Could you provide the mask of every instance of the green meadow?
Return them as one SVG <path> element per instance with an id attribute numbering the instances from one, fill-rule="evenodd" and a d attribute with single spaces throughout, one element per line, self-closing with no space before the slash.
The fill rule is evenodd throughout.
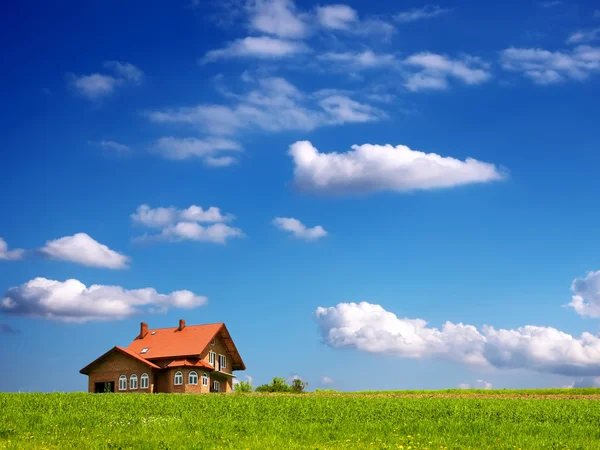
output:
<path id="1" fill-rule="evenodd" d="M 379 449 L 600 449 L 600 389 L 571 389 L 567 390 L 504 391 L 456 391 L 370 392 L 350 394 L 318 393 L 275 395 L 271 394 L 151 395 L 132 394 L 40 393 L 0 394 L 0 448 L 7 449 L 338 449 L 346 448 Z"/>

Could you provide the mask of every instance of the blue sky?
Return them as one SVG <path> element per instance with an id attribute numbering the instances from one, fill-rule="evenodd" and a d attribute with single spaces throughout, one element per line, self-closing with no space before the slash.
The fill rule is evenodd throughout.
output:
<path id="1" fill-rule="evenodd" d="M 5 110 L 0 127 L 1 168 L 0 277 L 0 357 L 8 363 L 0 375 L 0 391 L 85 390 L 88 380 L 77 371 L 114 345 L 128 345 L 144 320 L 153 328 L 175 326 L 181 317 L 189 324 L 225 321 L 240 351 L 255 386 L 277 376 L 301 376 L 313 388 L 330 387 L 341 390 L 446 388 L 459 386 L 530 387 L 600 385 L 600 277 L 596 234 L 600 213 L 592 201 L 599 189 L 600 8 L 592 2 L 401 2 L 316 3 L 284 0 L 219 2 L 71 2 L 60 9 L 40 1 L 3 5 L 0 15 L 0 54 L 5 70 L 0 90 Z"/>

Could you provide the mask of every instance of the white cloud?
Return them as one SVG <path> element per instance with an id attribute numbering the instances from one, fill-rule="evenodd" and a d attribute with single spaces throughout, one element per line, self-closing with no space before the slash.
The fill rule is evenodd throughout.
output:
<path id="1" fill-rule="evenodd" d="M 8 246 L 5 240 L 0 237 L 0 260 L 17 260 L 22 258 L 25 251 L 22 249 L 18 249 L 8 250 Z"/>
<path id="2" fill-rule="evenodd" d="M 305 16 L 297 11 L 293 0 L 250 0 L 247 7 L 250 16 L 249 21 L 249 25 L 250 29 L 274 35 L 285 38 L 301 38 L 306 36 L 310 32 L 309 27 L 305 21 Z"/>
<path id="3" fill-rule="evenodd" d="M 201 306 L 207 303 L 207 297 L 198 296 L 187 290 L 174 291 L 169 294 L 160 294 L 153 288 L 127 290 L 119 286 L 91 285 L 89 288 L 76 279 L 69 279 L 63 282 L 39 277 L 17 287 L 11 287 L 0 301 L 0 311 L 9 314 L 58 320 L 68 322 L 84 322 L 96 320 L 118 320 L 130 317 L 145 312 L 165 312 L 170 308 L 180 308 L 189 309 Z"/>
<path id="4" fill-rule="evenodd" d="M 150 120 L 159 123 L 176 123 L 194 126 L 211 135 L 230 135 L 246 129 L 276 132 L 287 130 L 298 130 L 309 131 L 319 127 L 377 120 L 385 116 L 382 111 L 369 105 L 363 104 L 341 95 L 333 95 L 323 98 L 319 96 L 305 94 L 283 78 L 269 77 L 247 81 L 256 85 L 256 87 L 242 94 L 229 93 L 228 97 L 233 99 L 233 105 L 201 104 L 195 107 L 170 110 L 153 111 L 148 114 Z"/>
<path id="5" fill-rule="evenodd" d="M 399 22 L 403 23 L 416 21 L 424 19 L 434 18 L 447 13 L 451 11 L 450 9 L 443 8 L 438 5 L 427 5 L 420 8 L 415 8 L 409 11 L 401 12 L 395 15 L 394 19 Z"/>
<path id="6" fill-rule="evenodd" d="M 307 228 L 302 222 L 294 218 L 277 217 L 273 220 L 273 224 L 278 228 L 282 230 L 291 232 L 296 238 L 302 239 L 308 241 L 313 241 L 328 235 L 327 231 L 321 226 L 315 226 L 311 228 Z"/>
<path id="7" fill-rule="evenodd" d="M 318 20 L 321 26 L 328 29 L 339 30 L 347 30 L 358 23 L 358 14 L 354 9 L 346 5 L 340 4 L 335 4 L 337 5 L 318 6 L 316 10 Z"/>
<path id="8" fill-rule="evenodd" d="M 588 30 L 580 30 L 570 35 L 566 42 L 569 44 L 573 44 L 591 42 L 600 38 L 600 27 L 594 29 Z"/>
<path id="9" fill-rule="evenodd" d="M 102 148 L 114 154 L 123 156 L 131 154 L 133 150 L 130 146 L 114 141 L 106 140 L 102 140 L 96 142 L 92 141 L 89 143 L 97 146 Z"/>
<path id="10" fill-rule="evenodd" d="M 596 318 L 600 318 L 600 271 L 593 272 L 592 271 L 587 273 L 585 277 L 581 278 L 577 278 L 572 282 L 571 289 L 574 294 L 571 301 L 568 305 L 574 309 L 579 315 Z"/>
<path id="11" fill-rule="evenodd" d="M 356 69 L 378 68 L 395 65 L 397 62 L 395 56 L 391 54 L 377 54 L 370 50 L 365 50 L 361 52 L 330 52 L 324 53 L 318 56 L 317 59 L 333 63 L 337 65 L 341 64 L 345 66 L 350 66 Z"/>
<path id="12" fill-rule="evenodd" d="M 462 383 L 458 385 L 458 388 L 463 389 L 483 389 L 488 390 L 492 389 L 492 384 L 483 380 L 479 379 L 474 382 L 470 384 L 468 383 Z"/>
<path id="13" fill-rule="evenodd" d="M 238 160 L 232 156 L 226 157 L 217 156 L 226 151 L 232 151 L 239 152 L 241 148 L 240 144 L 231 140 L 218 137 L 211 137 L 203 139 L 191 138 L 162 137 L 156 142 L 153 148 L 156 152 L 169 159 L 176 160 L 184 160 L 192 158 L 200 158 L 206 165 L 214 167 L 222 167 L 233 164 Z"/>
<path id="14" fill-rule="evenodd" d="M 459 60 L 454 60 L 442 55 L 427 52 L 423 52 L 409 56 L 404 61 L 405 66 L 420 68 L 419 72 L 409 74 L 405 83 L 405 87 L 411 91 L 418 91 L 426 89 L 444 89 L 448 87 L 448 78 L 450 77 L 461 81 L 467 84 L 472 85 L 484 83 L 490 79 L 491 75 L 488 69 L 488 65 L 478 58 L 470 56 L 466 56 Z"/>
<path id="15" fill-rule="evenodd" d="M 321 384 L 324 385 L 329 385 L 333 384 L 334 380 L 331 378 L 327 376 L 323 376 L 321 379 Z"/>
<path id="16" fill-rule="evenodd" d="M 149 228 L 158 228 L 162 230 L 159 234 L 151 235 L 146 234 L 135 239 L 138 241 L 154 241 L 163 240 L 174 242 L 186 240 L 210 242 L 224 244 L 229 238 L 244 237 L 244 233 L 240 229 L 229 226 L 224 223 L 236 219 L 232 214 L 222 214 L 219 208 L 211 207 L 205 210 L 198 206 L 193 205 L 186 209 L 179 210 L 174 207 L 160 208 L 152 208 L 145 204 L 139 206 L 135 213 L 131 215 L 133 222 Z M 212 225 L 203 226 L 198 223 L 212 223 Z"/>
<path id="17" fill-rule="evenodd" d="M 578 46 L 572 50 L 551 52 L 547 50 L 531 48 L 509 48 L 502 51 L 500 55 L 502 66 L 505 70 L 519 72 L 532 80 L 537 84 L 546 85 L 572 80 L 584 80 L 591 75 L 600 71 L 600 47 Z"/>
<path id="18" fill-rule="evenodd" d="M 320 192 L 345 193 L 375 192 L 388 190 L 401 192 L 422 189 L 446 188 L 466 184 L 488 182 L 501 179 L 505 176 L 495 165 L 468 158 L 464 161 L 431 153 L 427 154 L 402 145 L 397 146 L 364 144 L 352 146 L 352 150 L 345 153 L 320 153 L 309 141 L 298 141 L 290 146 L 290 153 L 295 163 L 294 176 L 296 185 L 305 190 Z"/>
<path id="19" fill-rule="evenodd" d="M 264 36 L 259 37 L 248 37 L 231 42 L 225 48 L 208 51 L 201 61 L 203 63 L 210 62 L 225 58 L 236 57 L 246 57 L 266 59 L 279 59 L 310 51 L 309 47 L 303 43 Z"/>
<path id="20" fill-rule="evenodd" d="M 79 75 L 70 74 L 68 78 L 68 82 L 75 92 L 91 100 L 95 100 L 113 93 L 117 87 L 128 83 L 139 84 L 143 76 L 143 72 L 132 64 L 126 62 L 108 61 L 104 64 L 107 69 L 114 71 L 116 75 L 110 75 L 98 73 L 94 73 L 89 75 Z"/>
<path id="21" fill-rule="evenodd" d="M 78 233 L 72 236 L 66 236 L 55 240 L 47 241 L 44 247 L 39 249 L 40 253 L 50 258 L 78 263 L 86 266 L 119 269 L 127 268 L 128 257 L 113 250 L 95 240 L 85 233 Z"/>
<path id="22" fill-rule="evenodd" d="M 113 61 L 107 61 L 104 63 L 104 67 L 111 70 L 118 76 L 127 81 L 134 83 L 140 83 L 143 78 L 143 72 L 139 68 L 132 64 L 127 62 Z"/>
<path id="23" fill-rule="evenodd" d="M 315 318 L 325 343 L 334 348 L 353 348 L 361 351 L 394 355 L 399 357 L 417 359 L 433 358 L 446 359 L 471 365 L 504 369 L 521 369 L 572 376 L 591 376 L 600 374 L 600 336 L 584 333 L 578 338 L 549 327 L 527 326 L 512 330 L 499 329 L 489 326 L 483 326 L 480 332 L 475 326 L 446 322 L 441 329 L 429 327 L 423 319 L 402 319 L 378 305 L 363 303 L 341 303 L 334 307 L 317 307 Z"/>
<path id="24" fill-rule="evenodd" d="M 236 218 L 231 214 L 223 214 L 219 208 L 212 206 L 205 210 L 201 207 L 196 205 L 192 205 L 186 209 L 177 209 L 174 207 L 167 207 L 151 208 L 148 204 L 143 204 L 138 207 L 135 213 L 131 215 L 133 222 L 150 228 L 162 228 L 168 225 L 172 225 L 178 221 L 199 222 L 206 222 L 210 223 L 221 222 L 230 222 Z"/>

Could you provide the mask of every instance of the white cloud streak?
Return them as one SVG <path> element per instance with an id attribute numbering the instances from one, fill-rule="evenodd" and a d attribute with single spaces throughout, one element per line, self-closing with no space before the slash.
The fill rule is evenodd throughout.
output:
<path id="1" fill-rule="evenodd" d="M 319 60 L 333 63 L 337 65 L 341 64 L 345 66 L 350 66 L 357 69 L 365 69 L 387 67 L 396 65 L 397 61 L 395 55 L 391 54 L 377 54 L 370 50 L 365 50 L 361 52 L 326 52 L 316 57 Z"/>
<path id="2" fill-rule="evenodd" d="M 353 348 L 364 352 L 388 354 L 403 358 L 420 359 L 445 359 L 469 365 L 502 369 L 520 369 L 571 376 L 596 376 L 600 374 L 600 336 L 584 333 L 578 338 L 549 327 L 528 326 L 507 330 L 484 325 L 480 331 L 475 326 L 446 322 L 440 329 L 431 327 L 422 319 L 402 319 L 378 305 L 363 303 L 341 303 L 334 307 L 317 307 L 315 318 L 325 344 L 333 348 Z"/>
<path id="3" fill-rule="evenodd" d="M 569 44 L 573 44 L 588 43 L 597 40 L 600 36 L 600 27 L 594 29 L 588 30 L 580 30 L 570 35 L 566 42 Z"/>
<path id="4" fill-rule="evenodd" d="M 204 139 L 190 138 L 162 137 L 153 145 L 153 150 L 168 159 L 175 160 L 186 160 L 192 158 L 198 158 L 206 165 L 210 167 L 223 167 L 237 163 L 237 158 L 230 156 L 219 156 L 224 152 L 237 152 L 241 151 L 241 147 L 239 143 L 231 140 L 218 137 L 209 137 Z"/>
<path id="5" fill-rule="evenodd" d="M 359 20 L 357 12 L 352 8 L 346 5 L 340 4 L 334 4 L 336 5 L 318 6 L 316 9 L 317 19 L 321 26 L 327 29 L 338 30 L 348 30 L 357 24 Z"/>
<path id="6" fill-rule="evenodd" d="M 487 81 L 491 78 L 491 74 L 488 69 L 488 65 L 480 59 L 472 56 L 466 56 L 460 59 L 452 59 L 446 56 L 427 52 L 422 52 L 410 56 L 403 61 L 406 68 L 416 68 L 420 69 L 418 72 L 409 74 L 405 83 L 405 87 L 410 91 L 433 90 L 442 90 L 448 88 L 448 79 L 451 78 L 461 81 L 469 85 L 474 85 L 483 83 Z"/>
<path id="7" fill-rule="evenodd" d="M 104 63 L 106 68 L 113 71 L 114 75 L 95 73 L 88 75 L 81 75 L 69 74 L 68 79 L 69 84 L 74 91 L 85 98 L 92 100 L 96 100 L 109 95 L 113 93 L 117 87 L 127 84 L 139 84 L 143 77 L 143 72 L 131 63 L 114 61 L 108 61 Z"/>
<path id="8" fill-rule="evenodd" d="M 403 192 L 421 189 L 436 189 L 474 183 L 482 183 L 503 179 L 504 175 L 495 165 L 468 158 L 464 161 L 449 157 L 412 150 L 406 146 L 377 145 L 367 144 L 353 146 L 351 151 L 344 153 L 320 153 L 309 141 L 298 141 L 290 146 L 290 153 L 295 164 L 294 175 L 295 184 L 303 190 L 326 193 L 365 193 L 381 191 L 394 191 Z"/>
<path id="9" fill-rule="evenodd" d="M 295 237 L 307 241 L 315 241 L 328 235 L 327 231 L 320 225 L 309 228 L 301 222 L 295 218 L 277 217 L 272 221 L 274 225 L 281 230 L 289 232 Z"/>
<path id="10" fill-rule="evenodd" d="M 76 279 L 69 279 L 63 282 L 39 277 L 19 286 L 10 288 L 0 301 L 0 311 L 8 314 L 57 320 L 67 322 L 78 322 L 119 320 L 143 313 L 165 312 L 170 308 L 192 309 L 207 304 L 207 298 L 186 290 L 175 291 L 168 294 L 160 294 L 153 288 L 130 290 L 117 286 L 91 285 L 89 288 Z"/>
<path id="11" fill-rule="evenodd" d="M 310 48 L 305 44 L 301 42 L 286 40 L 264 36 L 259 37 L 248 37 L 231 42 L 226 47 L 209 51 L 202 59 L 200 63 L 207 63 L 228 58 L 248 58 L 271 59 L 279 59 L 293 56 L 298 54 L 310 52 Z"/>
<path id="12" fill-rule="evenodd" d="M 17 260 L 22 258 L 26 250 L 21 249 L 17 249 L 9 250 L 6 241 L 0 237 L 0 260 Z"/>
<path id="13" fill-rule="evenodd" d="M 72 262 L 92 267 L 99 267 L 113 269 L 122 269 L 127 268 L 129 257 L 117 252 L 98 242 L 85 233 L 78 233 L 72 236 L 66 236 L 55 240 L 47 241 L 44 247 L 38 250 L 41 254 L 49 258 Z"/>
<path id="14" fill-rule="evenodd" d="M 583 45 L 570 50 L 553 52 L 537 48 L 510 48 L 503 50 L 500 54 L 500 60 L 503 68 L 508 71 L 518 72 L 531 79 L 534 83 L 542 85 L 554 84 L 571 80 L 581 81 L 600 71 L 600 47 L 594 47 Z"/>
<path id="15" fill-rule="evenodd" d="M 411 10 L 398 13 L 393 18 L 398 22 L 404 23 L 433 18 L 449 13 L 452 10 L 445 8 L 443 8 L 438 5 L 427 5 L 420 8 L 415 8 Z"/>
<path id="16" fill-rule="evenodd" d="M 103 140 L 99 141 L 92 141 L 89 143 L 102 148 L 108 152 L 117 155 L 124 156 L 129 155 L 134 152 L 131 147 L 121 143 L 115 141 L 107 140 Z"/>
<path id="17" fill-rule="evenodd" d="M 270 34 L 285 38 L 302 38 L 308 35 L 311 30 L 305 20 L 307 16 L 298 12 L 292 0 L 250 0 L 247 5 L 247 9 L 249 13 L 249 28 L 252 30 Z"/>
<path id="18" fill-rule="evenodd" d="M 470 383 L 462 383 L 458 385 L 458 388 L 463 389 L 480 389 L 489 390 L 493 388 L 492 384 L 483 380 L 479 379 L 474 382 L 469 384 Z"/>

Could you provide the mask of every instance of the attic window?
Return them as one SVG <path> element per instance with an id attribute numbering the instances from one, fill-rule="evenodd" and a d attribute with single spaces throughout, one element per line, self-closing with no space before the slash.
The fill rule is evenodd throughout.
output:
<path id="1" fill-rule="evenodd" d="M 149 349 L 150 348 L 143 348 L 140 353 L 143 354 L 147 353 Z"/>
<path id="2" fill-rule="evenodd" d="M 211 345 L 215 345 L 215 338 L 213 337 L 211 341 Z"/>
<path id="3" fill-rule="evenodd" d="M 156 333 L 156 331 L 152 331 L 151 334 L 151 335 L 155 335 Z"/>

